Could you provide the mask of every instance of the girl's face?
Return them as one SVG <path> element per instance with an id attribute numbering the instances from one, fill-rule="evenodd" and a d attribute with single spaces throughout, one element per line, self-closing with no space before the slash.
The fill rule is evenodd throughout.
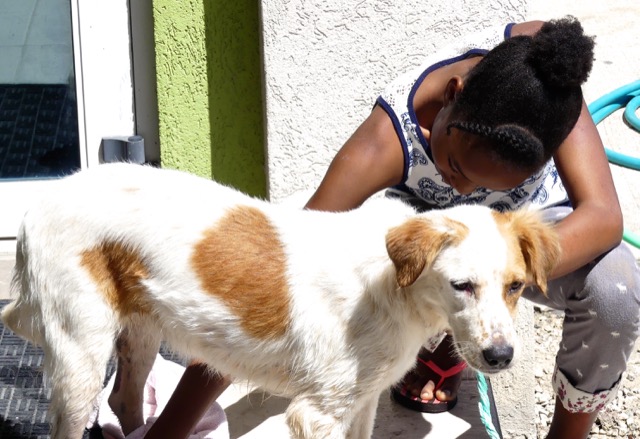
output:
<path id="1" fill-rule="evenodd" d="M 451 111 L 452 105 L 445 105 L 435 118 L 429 138 L 432 154 L 435 165 L 443 180 L 461 194 L 469 194 L 479 187 L 500 191 L 508 190 L 517 186 L 530 177 L 530 173 L 520 170 L 515 171 L 509 167 L 493 160 L 488 152 L 491 145 L 489 141 L 482 137 L 454 128 L 447 133 L 447 126 L 451 120 Z"/>

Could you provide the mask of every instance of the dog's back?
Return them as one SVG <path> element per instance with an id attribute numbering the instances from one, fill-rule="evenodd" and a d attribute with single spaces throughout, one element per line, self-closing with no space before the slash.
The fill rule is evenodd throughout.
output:
<path id="1" fill-rule="evenodd" d="M 86 414 L 102 383 L 106 363 L 112 354 L 114 342 L 128 344 L 142 356 L 157 350 L 160 338 L 180 338 L 189 319 L 164 320 L 165 313 L 154 311 L 159 307 L 170 307 L 178 314 L 210 314 L 210 320 L 227 318 L 195 295 L 199 283 L 188 267 L 196 242 L 202 239 L 203 232 L 239 203 L 252 207 L 262 202 L 241 195 L 232 189 L 186 174 L 130 165 L 118 164 L 101 166 L 52 183 L 48 192 L 26 213 L 17 237 L 16 264 L 13 272 L 12 291 L 19 297 L 2 310 L 2 318 L 6 325 L 19 335 L 43 347 L 45 354 L 45 373 L 53 388 L 51 406 L 55 408 L 53 437 L 79 437 L 84 426 L 81 419 L 61 419 L 69 414 Z M 187 355 L 202 343 L 174 343 Z M 143 376 L 147 358 L 140 359 Z M 222 265 L 224 261 L 212 261 L 212 265 Z"/>

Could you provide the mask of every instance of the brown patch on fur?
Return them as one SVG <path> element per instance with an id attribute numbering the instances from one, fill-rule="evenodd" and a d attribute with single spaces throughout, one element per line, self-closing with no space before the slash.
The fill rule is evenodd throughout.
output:
<path id="1" fill-rule="evenodd" d="M 149 277 L 148 270 L 141 256 L 133 249 L 120 242 L 112 241 L 107 241 L 90 250 L 84 251 L 81 255 L 81 265 L 86 268 L 105 298 L 115 310 L 124 315 L 135 313 L 145 313 L 149 311 L 145 302 L 145 289 L 141 281 Z"/>
<path id="2" fill-rule="evenodd" d="M 552 225 L 543 222 L 539 212 L 519 210 L 518 211 L 503 213 L 493 212 L 495 220 L 508 242 L 515 248 L 519 248 L 527 273 L 527 283 L 533 283 L 546 295 L 548 278 L 555 267 L 560 257 L 560 247 L 557 235 Z"/>
<path id="3" fill-rule="evenodd" d="M 191 260 L 192 265 L 205 291 L 224 302 L 239 319 L 244 330 L 250 335 L 259 339 L 281 337 L 286 333 L 290 320 L 290 299 L 286 275 L 286 256 L 276 230 L 263 213 L 256 208 L 242 206 L 229 211 L 216 226 L 206 231 L 203 238 L 195 247 Z"/>
<path id="4" fill-rule="evenodd" d="M 510 293 L 510 289 L 512 284 L 517 281 L 526 282 L 530 270 L 527 265 L 520 243 L 519 237 L 514 230 L 512 226 L 512 217 L 511 213 L 502 213 L 495 211 L 491 211 L 497 226 L 507 245 L 509 254 L 507 260 L 509 261 L 509 265 L 504 273 L 502 295 L 503 300 L 512 315 L 515 315 L 517 303 L 521 295 L 522 290 L 517 293 Z"/>
<path id="5" fill-rule="evenodd" d="M 400 287 L 405 287 L 414 283 L 426 267 L 431 266 L 436 257 L 445 246 L 459 243 L 468 235 L 468 228 L 463 224 L 450 219 L 445 219 L 444 225 L 434 226 L 427 218 L 416 217 L 409 220 L 397 227 L 393 228 L 387 233 L 386 240 L 387 251 L 396 269 L 397 282 Z M 443 227 L 447 231 L 442 231 Z"/>
<path id="6" fill-rule="evenodd" d="M 515 315 L 517 303 L 522 294 L 523 288 L 516 292 L 511 292 L 511 285 L 518 279 L 522 279 L 521 275 L 517 277 L 508 273 L 507 273 L 503 287 L 503 299 L 508 309 L 512 316 Z"/>

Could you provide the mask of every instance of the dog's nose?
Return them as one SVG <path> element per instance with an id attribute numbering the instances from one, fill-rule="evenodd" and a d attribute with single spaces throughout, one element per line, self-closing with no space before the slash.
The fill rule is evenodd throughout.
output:
<path id="1" fill-rule="evenodd" d="M 486 361 L 491 367 L 498 368 L 504 368 L 508 366 L 511 362 L 514 354 L 514 350 L 512 346 L 508 344 L 498 344 L 490 347 L 482 351 L 484 357 Z"/>

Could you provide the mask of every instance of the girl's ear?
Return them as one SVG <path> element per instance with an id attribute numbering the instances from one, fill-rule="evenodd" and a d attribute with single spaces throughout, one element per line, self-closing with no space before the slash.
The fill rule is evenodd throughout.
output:
<path id="1" fill-rule="evenodd" d="M 457 74 L 449 79 L 445 88 L 444 96 L 443 100 L 444 106 L 446 106 L 451 103 L 455 102 L 458 94 L 462 91 L 464 84 L 462 77 Z"/>

